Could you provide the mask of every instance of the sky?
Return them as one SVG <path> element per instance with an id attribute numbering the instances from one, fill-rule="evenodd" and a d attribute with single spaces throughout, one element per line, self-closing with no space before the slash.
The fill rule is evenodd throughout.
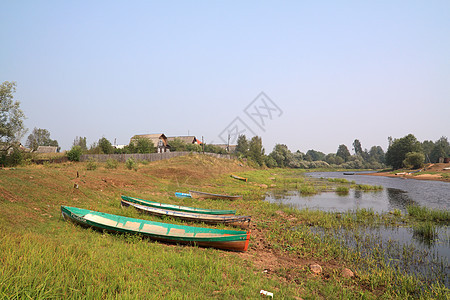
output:
<path id="1" fill-rule="evenodd" d="M 412 132 L 420 142 L 450 135 L 450 1 L 137 1 L 24 1 L 0 1 L 0 82 L 17 81 L 16 97 L 27 118 L 24 122 L 29 131 L 22 140 L 23 145 L 34 128 L 47 129 L 64 151 L 70 149 L 76 136 L 86 137 L 89 145 L 104 137 L 114 144 L 128 144 L 134 134 L 163 133 L 167 136 L 192 135 L 209 143 L 234 143 L 238 134 L 261 136 L 266 153 L 270 153 L 276 143 L 286 144 L 292 152 L 313 150 L 334 154 L 340 144 L 345 144 L 351 152 L 353 140 L 359 139 L 364 149 L 379 146 L 387 150 L 389 136 L 400 138 Z"/>

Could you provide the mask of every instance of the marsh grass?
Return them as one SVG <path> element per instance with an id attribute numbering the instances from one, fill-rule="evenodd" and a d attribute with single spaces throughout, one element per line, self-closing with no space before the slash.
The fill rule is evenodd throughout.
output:
<path id="1" fill-rule="evenodd" d="M 337 186 L 335 190 L 337 194 L 341 195 L 345 195 L 349 194 L 349 189 L 350 191 L 349 187 L 345 186 Z"/>
<path id="2" fill-rule="evenodd" d="M 413 227 L 413 233 L 415 237 L 416 237 L 423 242 L 429 245 L 431 245 L 438 236 L 438 233 L 436 227 L 433 223 L 429 222 L 425 222 L 425 223 L 420 224 Z"/>
<path id="3" fill-rule="evenodd" d="M 349 181 L 347 179 L 343 178 L 328 178 L 327 180 L 328 182 L 341 183 L 349 183 Z"/>
<path id="4" fill-rule="evenodd" d="M 352 186 L 354 189 L 364 191 L 376 191 L 383 190 L 383 186 L 377 186 L 361 184 L 357 184 Z"/>
<path id="5" fill-rule="evenodd" d="M 313 195 L 319 193 L 313 184 L 303 184 L 301 185 L 300 186 L 299 191 L 301 195 Z"/>
<path id="6" fill-rule="evenodd" d="M 414 219 L 421 221 L 430 221 L 440 223 L 447 223 L 447 225 L 450 221 L 450 211 L 446 210 L 438 210 L 425 207 L 423 206 L 411 205 L 407 207 L 407 211 L 410 216 Z"/>

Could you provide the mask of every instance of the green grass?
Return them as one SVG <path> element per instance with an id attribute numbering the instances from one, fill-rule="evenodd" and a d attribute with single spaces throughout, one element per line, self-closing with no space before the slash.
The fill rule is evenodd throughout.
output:
<path id="1" fill-rule="evenodd" d="M 312 232 L 312 228 L 319 226 L 325 228 L 352 228 L 357 230 L 359 226 L 383 224 L 404 225 L 409 220 L 393 214 L 380 215 L 370 210 L 361 210 L 345 214 L 328 213 L 314 210 L 300 210 L 260 201 L 270 186 L 322 191 L 327 181 L 313 181 L 302 176 L 303 171 L 282 169 L 254 170 L 231 161 L 195 156 L 187 156 L 161 162 L 151 162 L 129 171 L 123 162 L 113 170 L 100 163 L 96 170 L 86 171 L 87 163 L 71 163 L 0 170 L 0 286 L 0 298 L 33 299 L 65 298 L 72 299 L 86 298 L 165 299 L 257 299 L 261 289 L 273 292 L 275 297 L 289 299 L 300 297 L 307 299 L 393 299 L 439 297 L 447 293 L 448 289 L 438 284 L 425 288 L 413 278 L 396 272 L 376 261 L 377 256 L 362 258 L 360 254 L 343 246 L 330 236 L 323 238 Z M 135 236 L 108 234 L 84 228 L 62 220 L 60 216 L 60 205 L 68 205 L 132 217 L 181 224 L 188 224 L 168 218 L 163 219 L 139 214 L 136 210 L 121 208 L 119 200 L 121 194 L 162 202 L 198 207 L 221 209 L 236 209 L 238 214 L 252 216 L 249 251 L 243 254 L 212 249 L 164 244 Z M 230 194 L 243 194 L 245 199 L 236 201 L 193 199 L 179 199 L 174 196 L 175 191 L 187 191 L 191 189 Z M 324 275 L 312 276 L 307 266 L 312 260 L 324 266 Z M 343 266 L 358 272 L 354 279 L 344 279 L 338 275 Z M 230 178 L 230 173 L 249 178 L 247 183 Z M 231 228 L 222 224 L 213 228 Z M 364 263 L 368 268 L 357 268 Z M 200 224 L 189 224 L 195 226 L 209 226 Z M 75 190 L 74 183 L 80 187 Z"/>
<path id="2" fill-rule="evenodd" d="M 328 182 L 343 183 L 349 183 L 349 181 L 347 179 L 343 178 L 328 178 L 327 180 Z"/>
<path id="3" fill-rule="evenodd" d="M 420 221 L 430 221 L 440 223 L 444 223 L 448 224 L 450 221 L 450 211 L 446 210 L 441 210 L 433 209 L 422 206 L 413 205 L 407 207 L 407 211 L 410 216 L 414 219 Z"/>
<path id="4" fill-rule="evenodd" d="M 349 193 L 349 187 L 345 186 L 340 186 L 336 187 L 336 191 L 335 189 L 336 193 L 337 193 L 341 195 L 345 195 Z"/>
<path id="5" fill-rule="evenodd" d="M 361 184 L 358 184 L 353 186 L 356 190 L 367 191 L 376 191 L 381 190 L 384 188 L 381 186 L 377 186 Z"/>

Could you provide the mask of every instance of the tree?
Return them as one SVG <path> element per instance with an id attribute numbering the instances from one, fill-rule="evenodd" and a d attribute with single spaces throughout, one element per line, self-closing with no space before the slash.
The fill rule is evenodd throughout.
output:
<path id="1" fill-rule="evenodd" d="M 418 152 L 422 153 L 422 149 L 421 144 L 412 134 L 408 134 L 408 135 L 402 138 L 394 140 L 391 145 L 388 149 L 385 156 L 386 163 L 391 166 L 395 169 L 398 169 L 402 167 L 407 153 L 412 152 Z"/>
<path id="2" fill-rule="evenodd" d="M 71 150 L 66 153 L 67 158 L 71 161 L 80 161 L 81 156 L 82 154 L 82 150 L 81 146 L 77 145 L 74 145 L 71 149 Z"/>
<path id="3" fill-rule="evenodd" d="M 353 143 L 353 149 L 355 153 L 355 155 L 359 155 L 362 156 L 363 154 L 363 152 L 361 144 L 359 140 L 357 139 L 355 139 Z"/>
<path id="4" fill-rule="evenodd" d="M 423 153 L 415 152 L 410 152 L 406 154 L 406 157 L 404 161 L 403 162 L 404 167 L 409 168 L 418 169 L 423 167 L 424 165 L 424 163 L 425 157 Z"/>
<path id="5" fill-rule="evenodd" d="M 26 143 L 26 147 L 27 147 L 35 151 L 40 146 L 52 146 L 59 147 L 58 143 L 56 140 L 52 140 L 50 137 L 50 132 L 46 129 L 37 128 L 35 127 L 32 132 L 28 137 Z"/>
<path id="6" fill-rule="evenodd" d="M 20 102 L 16 101 L 13 101 L 14 97 L 13 95 L 16 91 L 16 83 L 12 82 L 4 81 L 0 86 L 0 142 L 6 143 L 6 147 L 3 148 L 6 150 L 10 148 L 14 142 L 18 142 L 22 138 L 26 131 L 23 122 L 25 116 L 23 112 L 20 108 Z"/>
<path id="7" fill-rule="evenodd" d="M 438 140 L 435 142 L 433 147 L 430 153 L 430 160 L 433 162 L 439 162 L 439 157 L 445 157 L 443 158 L 450 156 L 450 145 L 447 138 L 443 136 Z"/>
<path id="8" fill-rule="evenodd" d="M 426 140 L 422 142 L 422 146 L 423 152 L 425 156 L 426 161 L 429 160 L 430 160 L 431 153 L 435 145 L 433 141 L 429 140 Z"/>
<path id="9" fill-rule="evenodd" d="M 104 137 L 102 137 L 98 142 L 98 146 L 100 149 L 102 153 L 106 154 L 110 154 L 114 153 L 114 148 L 109 140 L 108 140 Z"/>
<path id="10" fill-rule="evenodd" d="M 186 143 L 181 140 L 182 139 L 176 138 L 170 142 L 170 150 L 174 152 L 177 151 L 185 151 L 186 147 Z"/>
<path id="11" fill-rule="evenodd" d="M 86 137 L 78 137 L 78 136 L 74 139 L 73 146 L 81 146 L 79 147 L 83 150 L 81 151 L 86 151 L 87 149 L 87 141 Z"/>
<path id="12" fill-rule="evenodd" d="M 249 147 L 248 158 L 252 159 L 254 161 L 259 165 L 262 166 L 264 163 L 265 158 L 264 157 L 264 149 L 262 146 L 262 140 L 259 136 L 255 136 L 251 139 Z"/>
<path id="13" fill-rule="evenodd" d="M 347 147 L 343 144 L 339 145 L 336 155 L 339 157 L 340 157 L 346 162 L 350 159 L 351 155 Z"/>
<path id="14" fill-rule="evenodd" d="M 385 154 L 383 150 L 380 146 L 372 146 L 370 150 L 369 151 L 369 161 L 373 162 L 377 162 L 383 164 L 385 163 Z"/>
<path id="15" fill-rule="evenodd" d="M 311 149 L 306 152 L 306 156 L 311 157 L 309 158 L 313 161 L 324 161 L 326 156 L 325 153 L 319 151 L 313 150 Z"/>
<path id="16" fill-rule="evenodd" d="M 153 143 L 153 142 L 146 138 L 145 138 L 140 137 L 136 139 L 136 146 L 135 148 L 137 153 L 152 153 L 156 152 L 156 148 Z"/>
<path id="17" fill-rule="evenodd" d="M 269 155 L 276 163 L 276 166 L 280 167 L 284 167 L 288 166 L 293 157 L 291 152 L 286 145 L 282 144 L 276 144 L 273 150 Z M 274 165 L 272 160 L 268 160 L 270 165 Z"/>
<path id="18" fill-rule="evenodd" d="M 235 150 L 236 154 L 242 156 L 242 157 L 246 157 L 248 153 L 249 149 L 249 143 L 245 135 L 239 135 L 237 141 L 236 149 Z"/>

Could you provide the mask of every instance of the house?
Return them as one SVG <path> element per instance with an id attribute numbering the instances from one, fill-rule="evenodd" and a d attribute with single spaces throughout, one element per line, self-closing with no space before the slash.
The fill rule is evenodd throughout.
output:
<path id="1" fill-rule="evenodd" d="M 57 153 L 58 151 L 58 147 L 54 146 L 38 146 L 37 150 L 33 152 L 38 153 Z"/>
<path id="2" fill-rule="evenodd" d="M 135 144 L 137 139 L 142 138 L 144 138 L 150 140 L 156 148 L 157 149 L 157 153 L 170 152 L 170 147 L 168 143 L 167 137 L 163 134 L 143 134 L 141 135 L 136 135 L 134 136 L 130 139 L 130 143 L 134 143 Z"/>
<path id="3" fill-rule="evenodd" d="M 170 145 L 170 142 L 175 140 L 176 139 L 177 139 L 187 144 L 201 144 L 203 143 L 194 136 L 176 136 L 172 137 L 167 137 L 167 139 Z"/>
<path id="4" fill-rule="evenodd" d="M 22 152 L 27 153 L 31 152 L 31 149 L 26 148 L 19 142 L 14 142 L 11 144 L 0 142 L 0 152 L 6 152 L 7 155 L 9 155 L 14 152 L 15 149 L 17 149 Z"/>
<path id="5" fill-rule="evenodd" d="M 214 144 L 214 146 L 218 147 L 222 149 L 223 149 L 229 153 L 234 153 L 236 151 L 236 147 L 237 145 L 220 144 Z"/>

